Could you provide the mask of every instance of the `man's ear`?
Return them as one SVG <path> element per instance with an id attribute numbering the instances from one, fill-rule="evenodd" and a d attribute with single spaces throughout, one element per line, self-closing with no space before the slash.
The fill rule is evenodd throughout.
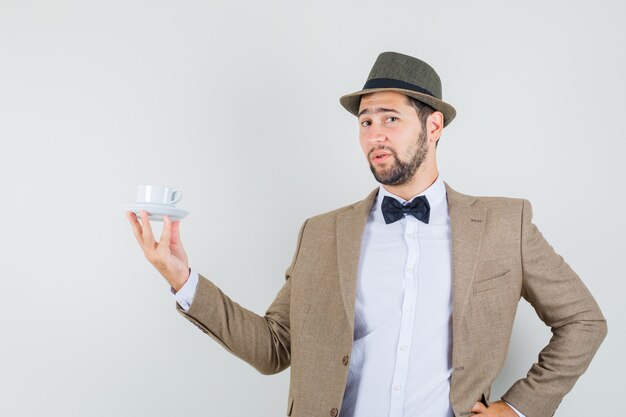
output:
<path id="1" fill-rule="evenodd" d="M 444 118 L 443 114 L 439 111 L 435 111 L 429 115 L 426 122 L 428 139 L 433 141 L 437 141 L 441 135 L 443 130 Z"/>

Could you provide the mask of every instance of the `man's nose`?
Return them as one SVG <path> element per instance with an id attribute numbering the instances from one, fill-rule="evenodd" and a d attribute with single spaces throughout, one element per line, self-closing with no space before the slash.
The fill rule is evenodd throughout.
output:
<path id="1" fill-rule="evenodd" d="M 370 142 L 379 142 L 384 141 L 386 137 L 384 131 L 384 130 L 381 126 L 376 124 L 372 124 L 368 130 L 366 137 L 367 141 Z"/>

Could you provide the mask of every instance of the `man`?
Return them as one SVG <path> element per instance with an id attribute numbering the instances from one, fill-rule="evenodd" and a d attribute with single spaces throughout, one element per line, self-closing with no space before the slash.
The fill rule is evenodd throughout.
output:
<path id="1" fill-rule="evenodd" d="M 375 179 L 380 183 L 364 200 L 306 220 L 300 230 L 296 251 L 285 274 L 286 282 L 263 317 L 238 306 L 208 279 L 190 270 L 179 234 L 179 224 L 166 218 L 160 243 L 155 243 L 145 211 L 140 222 L 131 213 L 127 214 L 146 257 L 170 283 L 178 311 L 224 347 L 266 375 L 279 372 L 292 365 L 287 414 L 294 416 L 407 416 L 443 417 L 474 415 L 489 417 L 551 417 L 563 397 L 586 369 L 606 334 L 606 321 L 592 296 L 571 267 L 553 250 L 532 222 L 532 209 L 528 200 L 498 197 L 475 197 L 459 193 L 442 180 L 436 165 L 436 147 L 443 130 L 455 117 L 454 107 L 442 101 L 440 80 L 434 69 L 419 59 L 391 51 L 378 56 L 363 90 L 341 97 L 341 104 L 359 118 L 360 143 Z M 489 402 L 490 387 L 505 361 L 517 304 L 521 296 L 532 304 L 540 318 L 551 328 L 554 335 L 524 379 L 517 381 L 498 402 Z"/>

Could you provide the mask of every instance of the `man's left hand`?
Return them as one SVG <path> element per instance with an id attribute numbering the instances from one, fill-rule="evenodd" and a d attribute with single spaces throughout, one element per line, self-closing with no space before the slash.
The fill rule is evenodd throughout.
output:
<path id="1" fill-rule="evenodd" d="M 477 402 L 471 410 L 471 412 L 475 413 L 474 416 L 493 417 L 518 417 L 517 413 L 511 408 L 503 401 L 498 401 L 491 404 L 487 407 L 483 404 L 481 402 Z"/>

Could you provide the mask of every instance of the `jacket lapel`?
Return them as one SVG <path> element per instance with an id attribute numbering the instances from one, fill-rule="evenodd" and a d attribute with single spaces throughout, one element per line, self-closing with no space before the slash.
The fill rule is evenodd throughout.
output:
<path id="1" fill-rule="evenodd" d="M 354 332 L 354 326 L 355 304 L 357 277 L 362 237 L 364 229 L 370 210 L 378 192 L 378 186 L 364 199 L 354 204 L 347 210 L 340 212 L 337 217 L 336 233 L 338 257 L 338 269 L 344 308 L 352 333 Z"/>
<path id="2" fill-rule="evenodd" d="M 476 198 L 455 191 L 444 181 L 446 187 L 451 228 L 452 262 L 453 339 L 460 334 L 460 328 L 468 298 L 471 292 L 473 279 L 479 254 L 481 249 L 486 217 L 486 209 L 475 204 Z"/>
<path id="3" fill-rule="evenodd" d="M 453 298 L 453 334 L 459 334 L 459 327 L 468 297 L 471 292 L 471 286 L 482 241 L 486 213 L 486 209 L 474 205 L 476 198 L 458 192 L 453 189 L 444 181 L 446 189 L 451 226 Z M 338 270 L 345 313 L 353 333 L 354 323 L 356 288 L 362 236 L 367 219 L 378 192 L 378 186 L 364 199 L 354 204 L 347 210 L 340 212 L 337 217 L 336 233 L 338 257 Z"/>

